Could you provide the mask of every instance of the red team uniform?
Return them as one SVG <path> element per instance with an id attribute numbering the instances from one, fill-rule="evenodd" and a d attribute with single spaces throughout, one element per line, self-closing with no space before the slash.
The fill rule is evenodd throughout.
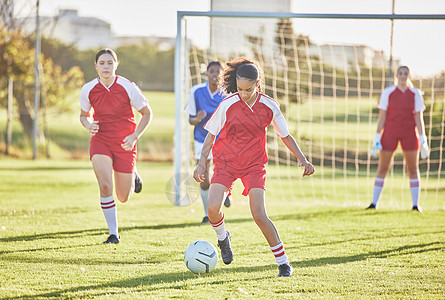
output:
<path id="1" fill-rule="evenodd" d="M 403 151 L 415 151 L 419 149 L 418 133 L 416 129 L 414 114 L 425 109 L 423 98 L 418 89 L 408 87 L 404 92 L 394 85 L 383 90 L 379 101 L 378 108 L 387 112 L 384 127 L 384 131 L 381 140 L 383 150 L 388 151 L 395 151 L 400 141 Z"/>
<path id="2" fill-rule="evenodd" d="M 127 173 L 133 173 L 136 160 L 136 144 L 132 151 L 126 151 L 121 146 L 124 138 L 134 133 L 136 126 L 132 105 L 137 111 L 141 110 L 144 106 L 148 106 L 148 101 L 136 85 L 123 77 L 117 75 L 111 86 L 107 87 L 97 78 L 85 84 L 82 88 L 80 98 L 80 106 L 83 111 L 88 112 L 93 108 L 93 119 L 99 122 L 99 130 L 96 135 L 92 136 L 90 143 L 90 159 L 96 154 L 102 154 L 111 157 L 113 161 L 113 168 L 116 172 Z"/>
<path id="3" fill-rule="evenodd" d="M 265 165 L 268 160 L 266 149 L 266 134 L 267 128 L 271 123 L 281 137 L 287 137 L 289 133 L 285 119 L 280 110 L 279 105 L 275 100 L 261 93 L 259 93 L 257 98 L 251 108 L 246 102 L 242 101 L 238 93 L 234 93 L 223 100 L 207 122 L 204 128 L 215 136 L 220 134 L 215 143 L 212 149 L 214 157 L 214 172 L 211 183 L 218 183 L 224 185 L 231 191 L 235 180 L 240 177 L 245 188 L 242 194 L 246 196 L 251 188 L 260 188 L 265 189 L 265 182 L 266 174 Z"/>

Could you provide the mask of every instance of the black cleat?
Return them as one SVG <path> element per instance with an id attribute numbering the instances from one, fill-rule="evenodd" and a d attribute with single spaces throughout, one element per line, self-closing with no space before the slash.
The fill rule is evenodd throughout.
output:
<path id="1" fill-rule="evenodd" d="M 230 196 L 227 196 L 224 202 L 224 206 L 226 207 L 230 207 L 231 205 L 231 200 Z"/>
<path id="2" fill-rule="evenodd" d="M 233 258 L 233 253 L 230 246 L 230 242 L 231 236 L 229 232 L 227 230 L 227 235 L 225 239 L 222 241 L 218 240 L 218 246 L 221 250 L 221 255 L 222 259 L 225 264 L 229 264 L 232 262 Z"/>
<path id="3" fill-rule="evenodd" d="M 292 275 L 293 273 L 293 269 L 291 265 L 287 263 L 278 265 L 279 271 L 278 277 L 288 277 Z"/>
<path id="4" fill-rule="evenodd" d="M 414 211 L 421 212 L 424 210 L 419 206 L 413 206 L 412 209 Z"/>
<path id="5" fill-rule="evenodd" d="M 369 209 L 376 209 L 376 206 L 375 205 L 371 203 L 366 209 L 368 210 Z"/>
<path id="6" fill-rule="evenodd" d="M 142 189 L 142 185 L 143 181 L 142 179 L 136 171 L 134 173 L 134 192 L 136 193 L 140 193 Z"/>
<path id="7" fill-rule="evenodd" d="M 209 219 L 208 216 L 205 216 L 202 221 L 201 224 L 209 223 Z"/>
<path id="8" fill-rule="evenodd" d="M 117 244 L 121 241 L 120 240 L 116 235 L 112 234 L 107 238 L 107 240 L 101 244 Z"/>

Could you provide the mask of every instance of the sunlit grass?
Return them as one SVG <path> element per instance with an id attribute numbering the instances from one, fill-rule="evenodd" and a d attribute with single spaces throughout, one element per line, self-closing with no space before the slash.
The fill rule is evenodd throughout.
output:
<path id="1" fill-rule="evenodd" d="M 117 204 L 120 230 L 122 242 L 115 246 L 100 245 L 107 236 L 106 225 L 99 204 L 97 184 L 89 161 L 35 161 L 3 159 L 0 168 L 0 298 L 40 299 L 53 298 L 146 298 L 155 299 L 178 298 L 184 299 L 234 298 L 257 299 L 313 299 L 317 298 L 366 299 L 442 299 L 445 295 L 444 271 L 445 223 L 443 207 L 432 207 L 426 196 L 422 198 L 425 210 L 422 214 L 411 212 L 407 185 L 404 197 L 399 198 L 383 193 L 380 209 L 374 212 L 362 209 L 369 203 L 362 195 L 369 195 L 372 183 L 365 177 L 341 177 L 327 169 L 318 171 L 327 175 L 301 179 L 301 170 L 290 169 L 290 177 L 283 176 L 284 170 L 269 166 L 266 199 L 268 212 L 278 229 L 295 272 L 292 278 L 276 278 L 278 271 L 271 253 L 262 234 L 251 218 L 247 198 L 241 196 L 241 185 L 237 181 L 233 194 L 234 199 L 232 207 L 224 208 L 227 228 L 232 234 L 232 245 L 235 255 L 233 263 L 227 267 L 220 261 L 212 274 L 195 275 L 188 271 L 183 261 L 183 254 L 189 243 L 199 239 L 204 239 L 216 244 L 215 234 L 209 225 L 199 224 L 203 215 L 200 200 L 188 207 L 173 207 L 167 199 L 165 192 L 166 184 L 172 174 L 172 165 L 165 163 L 138 162 L 138 169 L 144 180 L 143 193 L 135 195 L 127 204 Z M 389 182 L 387 186 L 399 186 L 405 179 L 397 173 L 394 180 Z M 357 190 L 361 197 L 355 200 L 345 193 L 344 188 Z M 282 187 L 283 180 L 295 181 L 295 187 L 291 189 Z M 443 183 L 439 190 L 439 199 L 445 199 Z M 403 191 L 401 187 L 393 190 L 394 196 Z"/>

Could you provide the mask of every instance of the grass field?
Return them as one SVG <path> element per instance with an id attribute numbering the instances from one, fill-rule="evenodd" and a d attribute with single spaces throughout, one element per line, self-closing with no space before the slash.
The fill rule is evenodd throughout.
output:
<path id="1" fill-rule="evenodd" d="M 99 205 L 98 188 L 89 162 L 85 160 L 70 161 L 44 160 L 34 161 L 0 158 L 0 299 L 84 298 L 155 299 L 317 299 L 443 299 L 445 295 L 445 219 L 443 209 L 426 210 L 421 214 L 410 211 L 409 200 L 403 201 L 406 207 L 392 206 L 391 201 L 376 211 L 366 211 L 349 199 L 342 201 L 342 190 L 333 187 L 346 180 L 320 182 L 322 177 L 298 180 L 295 190 L 297 197 L 278 196 L 279 187 L 273 179 L 274 169 L 270 174 L 272 186 L 268 189 L 267 202 L 269 216 L 276 224 L 295 272 L 291 278 L 277 278 L 277 267 L 265 240 L 251 218 L 246 198 L 240 195 L 240 185 L 235 185 L 233 206 L 225 209 L 227 228 L 232 234 L 232 245 L 235 255 L 233 263 L 228 266 L 219 261 L 215 270 L 209 274 L 195 275 L 188 271 L 183 261 L 183 254 L 189 243 L 199 239 L 204 239 L 216 244 L 215 234 L 209 225 L 201 225 L 202 207 L 199 202 L 187 207 L 173 207 L 166 197 L 164 188 L 173 171 L 170 163 L 139 163 L 139 171 L 145 181 L 142 193 L 134 196 L 127 204 L 117 204 L 121 239 L 121 244 L 115 246 L 101 245 L 107 236 L 106 224 Z M 337 193 L 337 197 L 321 197 L 321 187 Z M 445 199 L 445 190 L 440 188 L 439 199 Z"/>

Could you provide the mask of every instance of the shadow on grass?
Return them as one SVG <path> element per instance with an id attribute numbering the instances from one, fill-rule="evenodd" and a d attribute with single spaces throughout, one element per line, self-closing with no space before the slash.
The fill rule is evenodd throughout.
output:
<path id="1" fill-rule="evenodd" d="M 426 244 L 408 245 L 386 250 L 365 253 L 348 256 L 338 256 L 321 258 L 312 260 L 302 261 L 296 261 L 291 264 L 295 267 L 301 268 L 310 267 L 314 267 L 326 265 L 333 265 L 360 261 L 375 258 L 386 258 L 394 256 L 408 255 L 434 251 L 439 251 L 443 250 L 443 242 L 432 242 Z M 437 246 L 439 247 L 428 248 L 432 246 Z"/>
<path id="2" fill-rule="evenodd" d="M 209 274 L 199 275 L 195 275 L 187 271 L 183 272 L 175 272 L 158 274 L 129 279 L 121 280 L 99 284 L 93 284 L 75 287 L 39 294 L 22 295 L 8 299 L 56 298 L 65 297 L 94 297 L 106 295 L 112 295 L 117 296 L 126 292 L 125 289 L 130 288 L 137 289 L 137 292 L 152 291 L 169 289 L 176 290 L 187 290 L 191 280 L 202 277 L 211 277 L 216 279 L 212 281 L 199 280 L 193 283 L 194 287 L 199 285 L 206 286 L 216 284 L 223 284 L 232 281 L 257 281 L 263 279 L 274 278 L 276 275 L 251 278 L 241 277 L 231 280 L 224 278 L 221 279 L 224 273 L 251 273 L 268 271 L 277 268 L 275 264 L 268 264 L 270 265 L 228 268 L 220 267 Z M 296 261 L 292 262 L 293 268 L 302 268 L 341 264 L 366 260 L 374 258 L 378 259 L 382 259 L 394 256 L 406 255 L 429 252 L 430 251 L 441 251 L 443 248 L 440 242 L 435 242 L 431 243 L 403 246 L 387 250 L 364 253 L 348 256 L 341 256 L 327 257 L 304 261 Z M 123 289 L 121 293 L 114 289 Z M 82 295 L 83 290 L 87 293 Z M 440 246 L 432 248 L 430 246 Z"/>
<path id="3" fill-rule="evenodd" d="M 99 284 L 94 284 L 64 289 L 46 293 L 38 294 L 23 295 L 15 297 L 7 298 L 8 299 L 29 299 L 40 298 L 81 297 L 87 297 L 88 298 L 101 296 L 105 295 L 118 297 L 116 296 L 125 294 L 125 291 L 119 292 L 106 289 L 120 289 L 137 288 L 139 292 L 148 291 L 153 291 L 170 289 L 173 290 L 187 290 L 187 287 L 191 285 L 189 280 L 199 279 L 195 282 L 193 282 L 193 286 L 204 286 L 227 283 L 231 281 L 235 282 L 242 281 L 256 281 L 269 278 L 273 278 L 276 276 L 267 276 L 244 279 L 239 278 L 231 280 L 225 278 L 221 279 L 224 273 L 251 273 L 263 271 L 270 269 L 277 269 L 277 265 L 265 265 L 267 266 L 238 267 L 227 269 L 223 267 L 219 268 L 208 274 L 196 275 L 186 270 L 182 272 L 163 273 L 136 278 L 116 281 Z M 201 277 L 210 277 L 215 278 L 212 282 L 200 280 Z M 80 294 L 83 291 L 88 291 L 85 295 Z M 153 285 L 160 285 L 154 287 Z"/>
<path id="4" fill-rule="evenodd" d="M 355 214 L 359 216 L 363 215 L 366 216 L 377 214 L 400 214 L 400 211 L 377 211 L 379 212 L 372 211 L 344 209 L 342 208 L 325 211 L 305 212 L 290 214 L 270 216 L 273 221 L 292 220 L 304 220 L 320 218 L 325 218 L 326 216 L 335 217 L 342 215 L 348 215 Z M 70 238 L 88 235 L 96 236 L 101 235 L 106 231 L 105 228 L 101 229 L 89 229 L 38 234 L 0 238 L 0 242 L 30 241 L 44 239 L 59 239 Z M 153 230 L 178 229 L 203 226 L 201 223 L 195 222 L 190 222 L 188 223 L 177 223 L 152 225 L 124 227 L 120 227 L 118 231 L 123 232 L 135 230 Z M 248 222 L 253 222 L 252 216 L 248 218 L 229 219 L 225 220 L 227 224 L 232 224 Z"/>

